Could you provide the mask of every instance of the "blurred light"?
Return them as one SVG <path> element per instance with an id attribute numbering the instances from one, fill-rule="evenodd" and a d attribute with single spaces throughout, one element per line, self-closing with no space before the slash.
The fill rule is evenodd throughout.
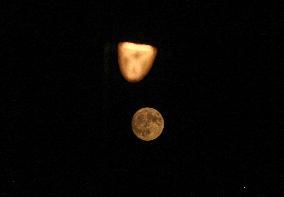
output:
<path id="1" fill-rule="evenodd" d="M 119 67 L 123 77 L 129 82 L 138 82 L 140 81 L 148 74 L 152 67 L 157 53 L 157 49 L 154 47 L 150 45 L 142 44 L 127 42 L 120 42 L 118 45 L 118 59 Z"/>

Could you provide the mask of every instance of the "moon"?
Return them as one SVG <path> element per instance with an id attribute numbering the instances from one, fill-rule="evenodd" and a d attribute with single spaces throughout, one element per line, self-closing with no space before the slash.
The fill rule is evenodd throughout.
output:
<path id="1" fill-rule="evenodd" d="M 132 121 L 132 129 L 134 134 L 140 139 L 146 141 L 150 141 L 155 139 L 159 137 L 161 134 L 164 128 L 164 120 L 161 114 L 157 110 L 153 108 L 152 108 L 147 107 L 139 109 L 133 116 Z"/>

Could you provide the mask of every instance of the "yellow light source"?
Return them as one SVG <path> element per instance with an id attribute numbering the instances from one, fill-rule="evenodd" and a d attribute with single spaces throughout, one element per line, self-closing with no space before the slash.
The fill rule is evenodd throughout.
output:
<path id="1" fill-rule="evenodd" d="M 150 45 L 142 44 L 127 42 L 120 42 L 118 45 L 118 59 L 119 67 L 123 77 L 128 81 L 133 83 L 141 81 L 144 77 L 148 74 L 152 67 L 157 53 L 157 49 L 154 47 Z"/>

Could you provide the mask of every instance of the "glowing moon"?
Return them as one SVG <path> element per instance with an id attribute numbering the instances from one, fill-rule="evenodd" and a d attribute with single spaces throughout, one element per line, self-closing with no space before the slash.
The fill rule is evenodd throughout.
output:
<path id="1" fill-rule="evenodd" d="M 157 49 L 154 47 L 150 45 L 133 43 L 127 42 L 122 42 L 118 44 L 118 61 L 120 70 L 123 76 L 127 81 L 132 82 L 138 82 L 140 81 L 148 74 L 151 69 L 155 59 L 157 53 Z"/>
<path id="2" fill-rule="evenodd" d="M 142 108 L 137 111 L 133 116 L 132 121 L 132 129 L 135 135 L 140 139 L 146 141 L 150 141 L 155 139 L 159 137 L 161 134 L 163 130 L 164 126 L 164 120 L 162 116 L 157 110 L 152 108 L 146 107 L 147 108 Z"/>

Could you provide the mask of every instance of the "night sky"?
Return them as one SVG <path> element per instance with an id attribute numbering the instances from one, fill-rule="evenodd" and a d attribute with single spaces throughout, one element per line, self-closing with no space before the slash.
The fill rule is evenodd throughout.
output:
<path id="1" fill-rule="evenodd" d="M 18 195 L 23 196 L 123 196 L 129 195 L 166 196 L 214 196 L 223 197 L 246 196 L 280 196 L 280 190 L 284 185 L 283 176 L 280 172 L 281 160 L 281 139 L 284 126 L 284 113 L 280 97 L 284 92 L 283 87 L 280 56 L 280 21 L 277 15 L 277 5 L 266 5 L 259 2 L 242 4 L 229 1 L 148 1 L 127 3 L 106 1 L 70 2 L 61 4 L 57 1 L 18 1 L 3 5 L 0 12 L 1 71 L 0 82 L 2 95 L 0 100 L 2 125 L 0 137 L 0 196 Z M 139 83 L 128 83 L 120 73 L 117 60 L 117 44 L 120 40 L 151 44 L 159 50 L 150 73 Z M 149 142 L 144 142 L 135 137 L 131 129 L 131 119 L 134 113 L 143 106 L 157 109 L 165 118 L 165 127 L 161 137 Z"/>

